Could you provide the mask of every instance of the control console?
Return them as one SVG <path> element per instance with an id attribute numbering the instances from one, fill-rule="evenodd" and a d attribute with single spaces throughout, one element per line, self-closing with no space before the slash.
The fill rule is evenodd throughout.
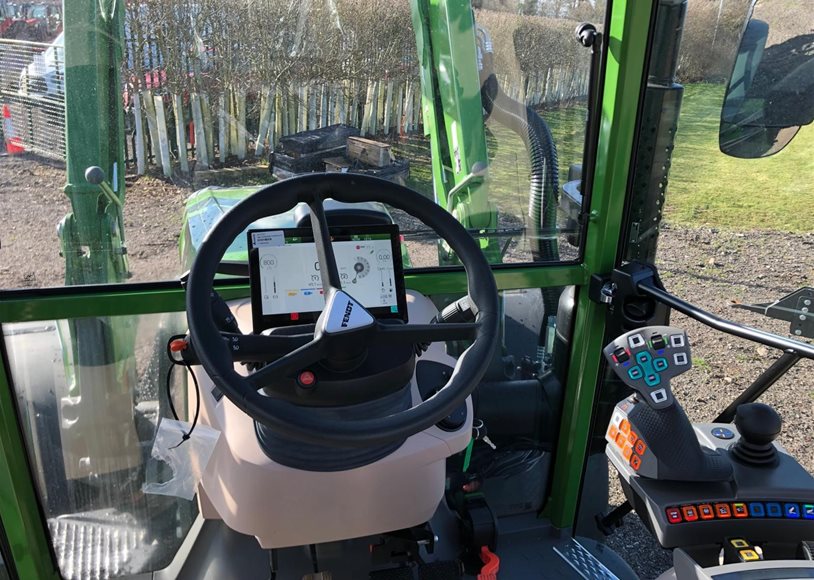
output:
<path id="1" fill-rule="evenodd" d="M 780 433 L 781 419 L 771 407 L 758 403 L 743 404 L 738 409 L 734 424 L 692 424 L 671 392 L 670 380 L 691 367 L 690 346 L 685 333 L 675 327 L 655 326 L 635 330 L 619 337 L 604 349 L 606 359 L 619 378 L 636 392 L 616 405 L 606 435 L 606 454 L 618 472 L 627 498 L 663 546 L 668 548 L 707 544 L 722 544 L 727 537 L 749 538 L 752 543 L 771 542 L 795 542 L 814 538 L 814 478 L 773 439 Z"/>

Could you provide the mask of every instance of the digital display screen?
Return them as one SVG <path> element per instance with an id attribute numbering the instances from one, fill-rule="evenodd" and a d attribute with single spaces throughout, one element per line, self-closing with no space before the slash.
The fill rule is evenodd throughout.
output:
<path id="1" fill-rule="evenodd" d="M 255 332 L 272 327 L 315 322 L 325 305 L 319 262 L 311 228 L 248 230 L 248 239 L 252 293 L 252 306 Z M 397 226 L 359 226 L 330 229 L 332 244 L 343 290 L 364 306 L 376 318 L 405 318 L 406 307 L 401 256 Z"/>

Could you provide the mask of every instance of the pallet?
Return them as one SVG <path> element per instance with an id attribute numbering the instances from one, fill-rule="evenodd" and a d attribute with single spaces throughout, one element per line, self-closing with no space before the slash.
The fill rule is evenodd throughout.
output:
<path id="1" fill-rule="evenodd" d="M 280 147 L 285 154 L 295 158 L 312 153 L 344 146 L 348 138 L 360 134 L 359 129 L 347 125 L 337 124 L 319 129 L 301 132 L 280 138 Z"/>
<path id="2" fill-rule="evenodd" d="M 384 167 L 389 166 L 392 162 L 392 158 L 390 150 L 390 145 L 367 139 L 360 137 L 349 137 L 347 140 L 347 156 L 352 160 L 358 160 L 365 164 L 377 167 Z"/>
<path id="3" fill-rule="evenodd" d="M 290 172 L 295 173 L 319 171 L 324 171 L 325 166 L 324 160 L 328 158 L 340 156 L 344 153 L 345 147 L 340 146 L 295 157 L 291 156 L 284 153 L 276 152 L 270 156 L 270 160 L 273 170 L 280 169 Z"/>
<path id="4" fill-rule="evenodd" d="M 346 172 L 352 164 L 347 158 L 343 156 L 341 157 L 332 157 L 324 159 L 325 171 L 340 172 Z"/>

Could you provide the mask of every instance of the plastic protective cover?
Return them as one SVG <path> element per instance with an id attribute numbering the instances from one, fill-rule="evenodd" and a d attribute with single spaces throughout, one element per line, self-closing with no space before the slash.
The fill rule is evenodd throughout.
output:
<path id="1" fill-rule="evenodd" d="M 192 426 L 188 423 L 164 418 L 159 425 L 151 453 L 153 461 L 165 463 L 172 472 L 172 477 L 166 481 L 145 482 L 142 489 L 146 493 L 179 497 L 188 500 L 192 500 L 219 438 L 220 432 L 207 426 L 199 424 L 195 427 L 188 439 L 183 439 Z M 166 471 L 161 469 L 148 470 L 148 472 L 159 473 Z"/>

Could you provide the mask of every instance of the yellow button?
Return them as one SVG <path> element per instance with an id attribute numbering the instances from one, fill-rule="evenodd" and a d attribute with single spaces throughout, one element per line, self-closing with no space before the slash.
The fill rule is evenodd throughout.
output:
<path id="1" fill-rule="evenodd" d="M 760 559 L 759 555 L 755 551 L 750 549 L 740 550 L 739 552 L 741 559 L 745 562 L 756 561 Z"/>
<path id="2" fill-rule="evenodd" d="M 735 548 L 748 548 L 749 544 L 746 540 L 742 539 L 734 539 L 730 540 L 731 545 Z"/>

